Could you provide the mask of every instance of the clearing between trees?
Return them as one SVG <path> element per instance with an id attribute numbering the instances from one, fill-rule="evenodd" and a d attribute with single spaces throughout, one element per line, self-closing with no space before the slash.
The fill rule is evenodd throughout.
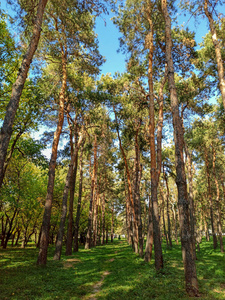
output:
<path id="1" fill-rule="evenodd" d="M 30 244 L 27 249 L 23 249 L 15 247 L 10 247 L 6 250 L 0 249 L 0 270 L 1 274 L 0 283 L 0 299 L 81 299 L 85 300 L 96 299 L 171 299 L 189 299 L 185 290 L 185 285 L 180 245 L 174 245 L 170 251 L 163 242 L 162 247 L 165 266 L 162 272 L 156 273 L 154 266 L 154 259 L 150 264 L 145 262 L 135 254 L 125 240 L 114 240 L 114 242 L 103 246 L 99 246 L 87 250 L 83 249 L 69 257 L 62 255 L 61 261 L 53 261 L 54 249 L 52 246 L 49 250 L 48 263 L 46 266 L 37 266 L 36 262 L 36 258 L 38 250 L 34 246 Z M 197 261 L 196 261 L 201 299 L 225 299 L 225 260 L 224 255 L 218 250 L 213 250 L 210 242 L 203 241 L 201 245 L 201 250 L 197 255 Z"/>

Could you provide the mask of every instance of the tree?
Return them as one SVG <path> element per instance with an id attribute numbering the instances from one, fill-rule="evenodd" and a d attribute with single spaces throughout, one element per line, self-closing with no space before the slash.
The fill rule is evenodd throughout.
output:
<path id="1" fill-rule="evenodd" d="M 7 106 L 6 113 L 0 134 L 0 188 L 3 182 L 4 172 L 4 163 L 6 158 L 8 146 L 11 138 L 13 125 L 17 109 L 18 109 L 20 99 L 24 86 L 31 63 L 35 52 L 37 48 L 40 37 L 43 16 L 46 4 L 47 4 L 47 0 L 41 0 L 38 2 L 38 6 L 33 28 L 33 33 L 27 50 L 22 61 L 21 67 L 20 67 L 17 78 L 12 88 L 12 92 L 10 100 Z"/>
<path id="2" fill-rule="evenodd" d="M 167 7 L 167 0 L 162 0 L 161 3 L 163 13 L 165 21 L 165 29 L 166 51 L 166 59 L 168 67 L 168 79 L 170 94 L 171 105 L 173 121 L 174 133 L 176 165 L 176 181 L 178 192 L 178 203 L 180 219 L 181 241 L 184 267 L 186 286 L 187 293 L 191 296 L 199 296 L 198 286 L 195 263 L 192 254 L 190 232 L 188 202 L 186 180 L 184 164 L 183 151 L 184 144 L 183 131 L 182 125 L 179 113 L 179 104 L 175 85 L 174 76 L 174 70 L 172 56 L 171 22 Z"/>

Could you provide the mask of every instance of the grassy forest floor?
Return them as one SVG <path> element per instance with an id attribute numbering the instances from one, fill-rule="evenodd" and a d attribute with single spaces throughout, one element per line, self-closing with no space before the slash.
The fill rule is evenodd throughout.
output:
<path id="1" fill-rule="evenodd" d="M 99 246 L 90 250 L 86 250 L 82 249 L 77 253 L 69 257 L 63 255 L 60 261 L 52 261 L 54 248 L 49 248 L 49 259 L 46 267 L 37 266 L 36 262 L 38 250 L 34 246 L 30 245 L 25 249 L 9 247 L 7 250 L 0 249 L 0 299 L 81 299 L 85 300 L 104 299 L 160 299 L 164 300 L 181 299 L 188 299 L 185 292 L 183 268 L 180 245 L 174 245 L 172 250 L 167 249 L 163 244 L 163 251 L 165 268 L 163 272 L 157 274 L 154 269 L 154 265 L 153 260 L 149 265 L 133 253 L 129 245 L 123 240 L 114 240 L 114 242 L 104 246 Z M 201 299 L 225 299 L 225 255 L 220 253 L 219 249 L 215 251 L 212 248 L 212 242 L 205 242 L 201 244 L 201 251 L 197 255 L 197 271 L 198 275 Z"/>

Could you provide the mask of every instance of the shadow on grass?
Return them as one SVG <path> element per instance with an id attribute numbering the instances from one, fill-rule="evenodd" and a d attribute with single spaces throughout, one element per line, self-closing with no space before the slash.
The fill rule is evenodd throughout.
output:
<path id="1" fill-rule="evenodd" d="M 164 268 L 163 272 L 157 274 L 154 269 L 154 265 L 153 261 L 149 264 L 144 262 L 143 260 L 133 253 L 131 247 L 124 241 L 115 241 L 114 243 L 94 248 L 90 250 L 79 249 L 80 251 L 69 257 L 62 255 L 61 261 L 52 261 L 54 250 L 50 246 L 47 266 L 41 267 L 36 265 L 38 250 L 34 248 L 21 249 L 19 248 L 10 248 L 6 250 L 0 250 L 0 269 L 1 273 L 0 284 L 0 299 L 88 299 L 93 292 L 94 285 L 101 280 L 104 272 L 108 271 L 104 279 L 100 289 L 95 296 L 98 299 L 158 299 L 167 300 L 189 299 L 185 292 L 184 276 L 180 245 L 174 245 L 170 251 L 163 243 Z M 212 250 L 211 243 L 204 242 L 201 247 L 201 252 L 198 253 L 197 268 L 200 290 L 203 299 L 225 299 L 225 295 L 223 291 L 225 286 L 225 260 L 224 255 L 217 250 Z M 64 263 L 69 259 L 69 264 Z"/>

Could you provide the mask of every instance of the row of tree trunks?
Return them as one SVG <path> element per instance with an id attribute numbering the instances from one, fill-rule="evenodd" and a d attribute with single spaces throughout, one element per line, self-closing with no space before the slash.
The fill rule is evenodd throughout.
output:
<path id="1" fill-rule="evenodd" d="M 116 128 L 117 132 L 117 135 L 119 142 L 120 149 L 124 160 L 125 167 L 127 179 L 128 189 L 128 194 L 130 210 L 132 211 L 132 238 L 133 236 L 132 242 L 134 251 L 138 254 L 139 250 L 138 249 L 138 225 L 136 220 L 137 220 L 135 209 L 135 200 L 133 194 L 131 179 L 130 171 L 129 168 L 126 155 L 123 147 L 122 144 L 119 132 L 119 125 L 116 112 L 115 109 L 114 105 L 113 107 L 114 113 L 117 126 Z"/>
<path id="2" fill-rule="evenodd" d="M 67 213 L 67 202 L 69 190 L 72 182 L 71 181 L 74 169 L 77 169 L 77 162 L 78 152 L 81 144 L 84 137 L 84 132 L 81 132 L 80 135 L 79 140 L 75 148 L 73 156 L 70 163 L 68 171 L 64 188 L 62 204 L 62 211 L 57 238 L 56 245 L 55 253 L 53 259 L 55 260 L 59 260 L 61 256 L 63 241 L 64 230 Z"/>

